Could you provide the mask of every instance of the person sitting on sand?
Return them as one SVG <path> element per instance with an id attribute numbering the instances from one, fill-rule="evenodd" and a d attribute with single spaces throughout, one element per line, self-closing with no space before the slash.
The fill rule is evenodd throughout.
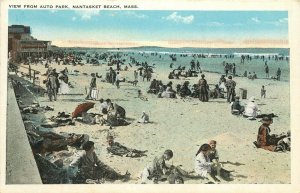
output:
<path id="1" fill-rule="evenodd" d="M 200 90 L 198 85 L 196 84 L 195 83 L 192 87 L 192 92 L 191 97 L 195 98 L 199 98 L 200 96 Z"/>
<path id="2" fill-rule="evenodd" d="M 146 111 L 143 111 L 141 116 L 139 120 L 138 119 L 138 123 L 149 123 L 149 115 L 144 112 Z"/>
<path id="3" fill-rule="evenodd" d="M 221 75 L 219 82 L 219 84 L 220 86 L 223 82 L 225 85 L 226 81 L 225 75 Z"/>
<path id="4" fill-rule="evenodd" d="M 196 152 L 195 167 L 195 171 L 198 175 L 202 177 L 207 178 L 211 181 L 215 182 L 215 181 L 219 182 L 220 181 L 212 172 L 212 167 L 214 164 L 215 163 L 211 162 L 209 157 L 207 156 L 209 155 L 211 150 L 211 146 L 208 144 L 204 144 L 202 145 L 201 145 L 197 153 Z"/>
<path id="5" fill-rule="evenodd" d="M 273 123 L 273 119 L 271 117 L 265 116 L 267 117 L 263 117 L 261 121 L 262 123 L 258 130 L 257 141 L 253 143 L 257 146 L 256 147 L 271 151 L 275 151 L 278 143 L 280 140 L 286 137 L 287 136 L 283 134 L 281 135 L 277 135 L 273 134 L 273 135 L 270 134 L 271 130 L 269 126 Z"/>
<path id="6" fill-rule="evenodd" d="M 107 112 L 108 106 L 108 105 L 106 101 L 105 102 L 103 98 L 102 97 L 99 101 L 100 105 L 99 108 L 99 112 L 100 114 L 104 114 L 103 111 L 103 109 L 106 109 Z"/>
<path id="7" fill-rule="evenodd" d="M 241 105 L 239 100 L 240 98 L 239 96 L 235 96 L 235 102 L 234 100 L 231 104 L 231 113 L 234 115 L 239 115 L 243 113 L 245 108 L 243 108 L 245 107 Z"/>
<path id="8" fill-rule="evenodd" d="M 118 173 L 100 161 L 98 157 L 95 152 L 94 142 L 90 141 L 87 141 L 83 146 L 84 152 L 78 157 L 72 161 L 69 167 L 74 168 L 74 167 L 78 167 L 78 171 L 77 175 L 74 180 L 75 180 L 75 183 L 85 183 L 87 179 L 91 179 L 95 180 L 100 179 L 117 180 L 121 180 L 125 181 L 129 180 L 130 176 L 130 175 L 127 171 L 125 175 L 122 175 Z"/>
<path id="9" fill-rule="evenodd" d="M 190 96 L 191 94 L 191 90 L 189 88 L 189 81 L 185 81 L 182 87 L 180 88 L 179 95 L 182 97 Z"/>
<path id="10" fill-rule="evenodd" d="M 140 100 L 148 101 L 148 98 L 144 95 L 142 94 L 141 90 L 138 90 L 138 98 L 142 99 Z"/>
<path id="11" fill-rule="evenodd" d="M 210 92 L 210 97 L 214 98 L 214 99 L 218 98 L 222 98 L 221 89 L 220 89 L 218 84 L 216 84 L 214 89 Z"/>
<path id="12" fill-rule="evenodd" d="M 222 168 L 223 167 L 219 162 L 219 155 L 217 149 L 216 150 L 217 142 L 214 140 L 210 140 L 209 144 L 211 148 L 210 152 L 209 152 L 208 156 L 212 163 L 214 163 L 213 167 L 212 168 L 212 173 L 213 173 L 222 178 L 227 179 L 229 178 L 230 174 L 230 172 Z"/>
<path id="13" fill-rule="evenodd" d="M 163 92 L 161 96 L 165 98 L 176 98 L 176 93 L 172 88 L 172 82 L 171 81 L 165 86 L 167 86 L 165 91 Z"/>
<path id="14" fill-rule="evenodd" d="M 249 101 L 246 106 L 245 109 L 243 116 L 249 118 L 250 120 L 255 119 L 256 119 L 257 116 L 260 112 L 255 102 L 255 98 L 254 97 L 250 97 Z"/>
<path id="15" fill-rule="evenodd" d="M 249 79 L 253 80 L 253 76 L 252 76 L 251 72 L 249 72 L 248 76 L 248 80 Z"/>
<path id="16" fill-rule="evenodd" d="M 128 157 L 136 158 L 137 157 L 148 156 L 145 154 L 147 151 L 148 150 L 142 151 L 138 150 L 129 148 L 126 147 L 117 142 L 114 141 L 114 137 L 112 136 L 108 136 L 107 138 L 108 148 L 107 146 L 107 151 L 112 154 L 115 155 L 123 157 L 123 156 Z"/>
<path id="17" fill-rule="evenodd" d="M 125 119 L 126 117 L 126 112 L 124 108 L 119 105 L 115 103 L 112 103 L 110 99 L 107 99 L 106 102 L 107 102 L 108 108 L 107 110 L 112 113 L 116 115 L 114 116 Z"/>
<path id="18" fill-rule="evenodd" d="M 166 161 L 170 160 L 173 156 L 173 151 L 171 150 L 165 150 L 164 154 L 160 157 L 155 157 L 155 158 L 152 163 L 152 165 L 146 167 L 143 171 L 141 175 L 141 180 L 143 184 L 154 183 L 159 183 L 157 182 L 167 178 L 166 176 L 167 176 L 170 169 L 171 168 L 167 167 L 165 161 Z"/>
<path id="19" fill-rule="evenodd" d="M 157 80 L 155 79 L 153 79 L 150 85 L 148 92 L 149 93 L 157 94 L 159 91 L 159 84 Z"/>

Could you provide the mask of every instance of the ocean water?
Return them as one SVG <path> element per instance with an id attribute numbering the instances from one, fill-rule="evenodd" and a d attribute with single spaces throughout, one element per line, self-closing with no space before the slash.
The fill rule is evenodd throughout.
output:
<path id="1" fill-rule="evenodd" d="M 260 79 L 265 77 L 264 65 L 266 60 L 269 67 L 269 72 L 270 76 L 276 76 L 276 72 L 279 67 L 281 70 L 281 80 L 285 81 L 289 81 L 290 72 L 289 61 L 284 59 L 285 60 L 275 61 L 274 57 L 269 60 L 267 56 L 277 55 L 287 57 L 289 57 L 289 49 L 283 48 L 172 48 L 150 47 L 137 47 L 139 48 L 105 49 L 97 49 L 93 48 L 89 49 L 81 49 L 81 51 L 85 51 L 92 55 L 96 53 L 102 53 L 107 52 L 114 53 L 118 52 L 126 61 L 125 64 L 130 61 L 129 58 L 133 57 L 140 62 L 146 62 L 150 65 L 155 65 L 155 70 L 170 70 L 170 63 L 173 63 L 173 70 L 179 66 L 186 66 L 187 70 L 190 66 L 191 60 L 200 61 L 201 68 L 204 72 L 206 71 L 220 73 L 224 73 L 223 60 L 227 63 L 236 63 L 236 75 L 242 75 L 246 71 L 251 73 L 255 72 Z M 265 60 L 260 59 L 253 59 L 250 61 L 245 60 L 244 64 L 241 63 L 241 58 L 239 57 L 243 54 L 252 55 L 265 55 Z M 205 58 L 194 58 L 191 54 L 202 54 L 209 55 L 222 55 L 222 58 L 207 57 Z M 174 62 L 169 56 L 171 54 L 176 54 L 177 61 Z M 226 59 L 223 55 L 229 55 L 232 54 L 236 57 Z M 187 57 L 180 57 L 180 54 L 187 54 Z M 158 55 L 153 56 L 151 53 L 158 53 Z"/>

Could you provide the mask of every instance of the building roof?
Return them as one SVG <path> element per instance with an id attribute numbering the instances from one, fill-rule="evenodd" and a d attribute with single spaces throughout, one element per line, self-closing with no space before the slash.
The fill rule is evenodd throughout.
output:
<path id="1" fill-rule="evenodd" d="M 8 33 L 23 33 L 30 34 L 31 32 L 30 26 L 18 25 L 10 25 L 12 26 L 8 26 Z"/>

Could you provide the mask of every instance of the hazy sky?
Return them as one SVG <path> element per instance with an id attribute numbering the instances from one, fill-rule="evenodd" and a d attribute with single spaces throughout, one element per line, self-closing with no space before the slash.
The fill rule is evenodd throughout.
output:
<path id="1" fill-rule="evenodd" d="M 80 46 L 113 47 L 135 46 L 146 45 L 181 47 L 189 46 L 194 47 L 202 46 L 211 47 L 249 47 L 253 46 L 262 47 L 273 47 L 287 46 L 288 36 L 288 13 L 285 11 L 145 11 L 115 11 L 111 10 L 107 11 L 88 10 L 84 11 L 68 10 L 15 10 L 9 10 L 9 25 L 16 24 L 31 25 L 32 36 L 44 40 L 51 40 L 55 44 L 61 46 Z"/>

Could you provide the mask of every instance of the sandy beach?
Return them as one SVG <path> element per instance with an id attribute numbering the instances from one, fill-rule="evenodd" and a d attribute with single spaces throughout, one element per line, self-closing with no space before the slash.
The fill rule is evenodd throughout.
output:
<path id="1" fill-rule="evenodd" d="M 212 99 L 207 103 L 203 103 L 196 98 L 176 99 L 159 98 L 153 94 L 147 94 L 150 82 L 144 82 L 140 78 L 137 86 L 121 81 L 119 90 L 114 85 L 102 81 L 97 77 L 97 87 L 100 91 L 98 99 L 109 99 L 125 108 L 127 119 L 131 124 L 127 126 L 114 127 L 112 131 L 116 137 L 116 141 L 127 147 L 143 150 L 148 150 L 147 157 L 135 158 L 113 156 L 107 153 L 106 149 L 107 145 L 106 140 L 108 126 L 94 125 L 88 125 L 76 122 L 75 126 L 65 126 L 53 128 L 54 133 L 65 132 L 83 134 L 88 134 L 91 140 L 95 142 L 96 152 L 100 160 L 122 173 L 128 170 L 131 174 L 132 180 L 125 183 L 139 183 L 139 177 L 144 167 L 153 161 L 155 156 L 159 156 L 167 149 L 173 150 L 175 156 L 167 163 L 180 166 L 187 171 L 193 171 L 195 155 L 200 145 L 212 139 L 216 140 L 221 162 L 227 170 L 233 171 L 233 181 L 228 182 L 221 179 L 221 183 L 245 184 L 290 183 L 290 153 L 275 153 L 256 148 L 252 142 L 256 140 L 258 128 L 261 124 L 258 119 L 253 121 L 248 120 L 242 117 L 233 116 L 230 112 L 230 106 L 225 99 Z M 290 130 L 289 82 L 260 79 L 252 80 L 240 77 L 235 77 L 237 94 L 240 87 L 248 90 L 248 98 L 255 95 L 258 106 L 262 113 L 273 113 L 278 115 L 271 126 L 271 133 L 278 134 Z M 80 75 L 69 75 L 69 80 L 74 87 L 70 89 L 70 94 L 84 94 L 84 95 L 58 95 L 58 101 L 50 102 L 47 95 L 35 97 L 41 106 L 53 106 L 55 111 L 47 111 L 44 116 L 49 118 L 63 111 L 71 114 L 77 105 L 85 101 L 85 87 L 88 87 L 91 78 L 90 74 L 97 72 L 104 77 L 109 67 L 105 65 L 64 66 L 52 63 L 51 67 L 56 68 L 57 72 L 67 67 L 69 71 L 78 70 Z M 165 84 L 169 82 L 168 76 L 169 70 L 154 69 L 153 78 L 160 80 Z M 208 84 L 214 85 L 218 83 L 221 74 L 204 72 Z M 144 110 L 149 114 L 151 123 L 141 124 L 136 122 Z M 127 71 L 120 71 L 121 75 L 130 80 L 134 80 L 133 71 L 138 68 L 134 66 Z M 178 80 L 172 80 L 174 86 L 187 80 L 192 85 L 198 82 L 199 77 L 194 77 Z M 262 85 L 266 85 L 267 95 L 266 99 L 260 99 L 260 89 Z M 33 65 L 32 68 L 44 74 L 46 70 L 43 65 Z M 139 89 L 147 96 L 148 101 L 144 101 L 136 96 Z M 205 183 L 208 180 L 185 180 L 186 184 Z M 99 101 L 93 101 L 97 104 L 89 112 L 97 112 Z M 39 125 L 42 120 L 35 119 L 35 124 Z M 47 76 L 41 76 L 41 84 L 43 88 L 42 80 Z M 65 167 L 70 163 L 64 162 Z M 244 104 L 248 100 L 241 100 Z M 120 180 L 114 183 L 122 183 Z"/>

